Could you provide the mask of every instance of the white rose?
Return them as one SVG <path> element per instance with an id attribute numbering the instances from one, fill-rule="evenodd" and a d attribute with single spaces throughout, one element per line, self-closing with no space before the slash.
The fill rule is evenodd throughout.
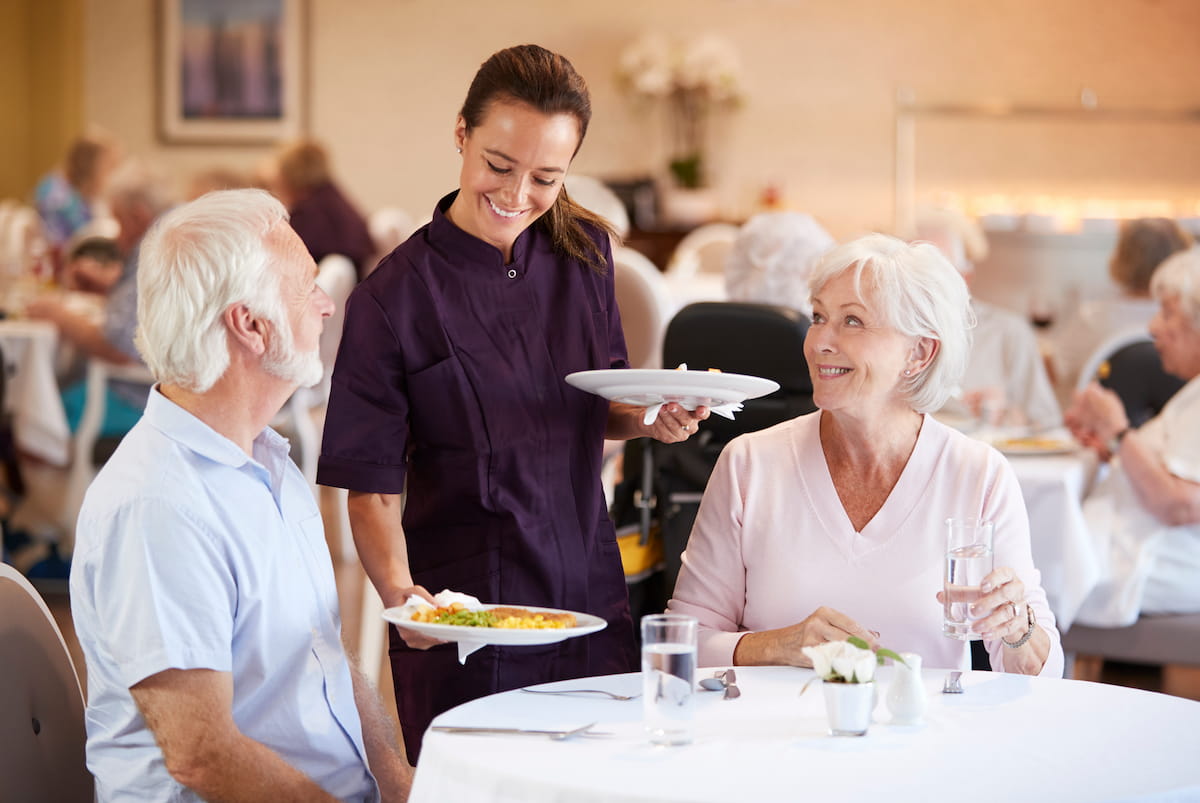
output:
<path id="1" fill-rule="evenodd" d="M 802 652 L 812 660 L 814 670 L 819 677 L 826 679 L 831 678 L 831 652 L 829 648 L 834 646 L 835 642 L 828 642 L 820 645 L 803 647 Z"/>
<path id="2" fill-rule="evenodd" d="M 877 663 L 876 655 L 872 651 L 855 648 L 860 655 L 855 664 L 854 671 L 854 682 L 864 683 L 872 681 Z"/>

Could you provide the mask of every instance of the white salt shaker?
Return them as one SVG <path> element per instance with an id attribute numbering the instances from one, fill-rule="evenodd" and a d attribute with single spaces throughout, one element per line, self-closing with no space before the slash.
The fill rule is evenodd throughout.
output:
<path id="1" fill-rule="evenodd" d="M 903 725 L 920 725 L 926 706 L 926 694 L 921 676 L 921 656 L 912 652 L 900 653 L 905 663 L 896 662 L 893 667 L 894 671 L 887 695 L 886 702 L 892 717 L 892 724 Z"/>

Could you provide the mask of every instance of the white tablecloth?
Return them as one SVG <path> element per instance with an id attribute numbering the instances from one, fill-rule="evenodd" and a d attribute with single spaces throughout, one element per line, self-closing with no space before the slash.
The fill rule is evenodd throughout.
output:
<path id="1" fill-rule="evenodd" d="M 1061 632 L 1069 629 L 1082 602 L 1099 579 L 1099 570 L 1082 511 L 1081 501 L 1089 490 L 1096 473 L 1096 459 L 1090 452 L 1080 451 L 1062 455 L 1014 456 L 1009 459 L 1019 481 L 1029 516 L 1034 564 L 1042 572 L 1042 583 Z"/>
<path id="2" fill-rule="evenodd" d="M 55 325 L 44 321 L 0 319 L 0 345 L 3 349 L 7 377 L 6 410 L 12 415 L 15 440 L 20 449 L 53 465 L 62 466 L 69 462 L 70 434 L 55 375 L 58 335 Z"/>
<path id="3" fill-rule="evenodd" d="M 613 733 L 609 738 L 576 738 L 562 743 L 535 736 L 483 736 L 427 732 L 417 770 L 411 803 L 454 801 L 573 801 L 838 801 L 1003 801 L 1200 800 L 1200 702 L 1116 686 L 983 672 L 964 674 L 962 695 L 940 695 L 945 670 L 923 671 L 929 702 L 923 726 L 889 726 L 885 702 L 890 667 L 881 668 L 875 723 L 862 738 L 834 738 L 826 735 L 823 693 L 816 682 L 802 698 L 797 695 L 812 670 L 773 667 L 737 668 L 741 698 L 727 701 L 718 693 L 699 692 L 695 743 L 680 747 L 651 747 L 641 729 L 641 700 L 623 702 L 590 697 L 538 696 L 514 691 L 469 702 L 438 717 L 434 724 L 559 729 L 596 722 L 595 730 Z M 629 693 L 640 692 L 640 675 L 634 674 L 556 683 L 539 688 L 602 688 Z"/>

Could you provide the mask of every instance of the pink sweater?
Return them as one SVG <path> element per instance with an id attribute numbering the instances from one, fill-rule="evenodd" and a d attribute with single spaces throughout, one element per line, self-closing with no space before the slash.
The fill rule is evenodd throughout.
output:
<path id="1" fill-rule="evenodd" d="M 918 652 L 927 667 L 957 668 L 964 663 L 967 643 L 942 636 L 942 608 L 935 595 L 943 587 L 945 518 L 968 517 L 994 521 L 995 567 L 1012 566 L 1025 584 L 1026 597 L 1052 644 L 1041 675 L 1062 677 L 1063 657 L 1060 639 L 1031 555 L 1029 525 L 1019 485 L 1005 458 L 990 446 L 971 439 L 926 416 L 915 449 L 887 501 L 860 533 L 854 530 L 835 491 L 819 440 L 819 411 L 734 440 L 724 449 L 706 489 L 668 610 L 696 616 L 700 621 L 699 660 L 701 666 L 728 666 L 743 632 L 767 630 L 798 623 L 824 604 L 842 612 L 866 628 L 880 632 L 880 644 L 894 650 Z M 1003 646 L 998 641 L 986 643 L 994 670 L 1002 670 Z"/>

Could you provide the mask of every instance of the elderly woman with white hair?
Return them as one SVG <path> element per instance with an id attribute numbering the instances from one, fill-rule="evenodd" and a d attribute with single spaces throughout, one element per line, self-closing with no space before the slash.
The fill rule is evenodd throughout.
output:
<path id="1" fill-rule="evenodd" d="M 811 216 L 797 212 L 767 212 L 754 216 L 742 226 L 726 260 L 725 285 L 729 301 L 787 305 L 810 315 L 808 280 L 811 269 L 821 256 L 836 244 L 831 235 Z"/>
<path id="2" fill-rule="evenodd" d="M 734 440 L 724 449 L 705 492 L 669 610 L 699 618 L 701 665 L 811 665 L 801 647 L 858 635 L 872 645 L 920 653 L 930 666 L 960 666 L 967 660 L 967 642 L 943 637 L 941 593 L 948 516 L 993 521 L 995 568 L 984 580 L 972 627 L 983 639 L 994 670 L 1061 677 L 1064 653 L 1031 554 L 1028 520 L 1018 483 L 1005 458 L 989 446 L 965 436 L 931 418 L 960 379 L 969 350 L 970 306 L 963 278 L 935 248 L 875 233 L 838 247 L 824 256 L 810 277 L 813 320 L 805 346 L 818 411 Z"/>
<path id="3" fill-rule="evenodd" d="M 1200 452 L 1200 304 L 1200 249 L 1195 247 L 1169 257 L 1154 271 L 1148 288 L 1161 307 L 1148 325 L 1165 371 L 1187 381 L 1156 416 L 1134 430 L 1117 395 L 1095 383 L 1076 394 L 1066 422 L 1078 439 L 1105 459 L 1113 459 L 1113 468 L 1085 501 L 1084 510 L 1096 554 L 1100 557 L 1100 581 L 1083 603 L 1076 619 L 1088 625 L 1121 626 L 1133 623 L 1140 613 L 1200 612 Z"/>

